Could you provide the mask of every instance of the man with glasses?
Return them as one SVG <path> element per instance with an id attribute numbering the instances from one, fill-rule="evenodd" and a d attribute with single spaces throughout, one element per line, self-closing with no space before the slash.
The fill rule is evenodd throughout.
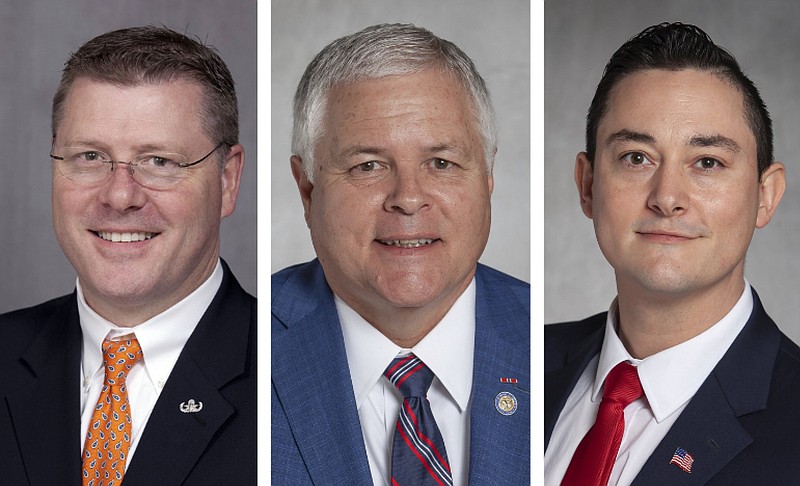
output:
<path id="1" fill-rule="evenodd" d="M 166 28 L 144 27 L 113 31 L 90 40 L 69 58 L 53 101 L 51 151 L 53 222 L 58 242 L 78 275 L 75 293 L 0 317 L 0 393 L 6 405 L 0 409 L 0 482 L 7 484 L 76 484 L 81 477 L 84 485 L 137 484 L 255 484 L 255 299 L 244 291 L 220 256 L 220 220 L 234 212 L 245 153 L 238 141 L 238 109 L 232 76 L 214 49 Z"/>

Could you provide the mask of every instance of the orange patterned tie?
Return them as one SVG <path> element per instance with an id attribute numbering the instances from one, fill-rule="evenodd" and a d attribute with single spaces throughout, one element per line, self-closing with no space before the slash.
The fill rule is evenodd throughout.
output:
<path id="1" fill-rule="evenodd" d="M 142 357 L 142 351 L 138 342 L 133 334 L 129 334 L 116 341 L 106 339 L 102 345 L 104 357 L 105 382 L 88 428 L 83 454 L 83 486 L 119 486 L 124 475 L 128 452 L 131 442 L 131 418 L 126 383 L 127 373 Z"/>

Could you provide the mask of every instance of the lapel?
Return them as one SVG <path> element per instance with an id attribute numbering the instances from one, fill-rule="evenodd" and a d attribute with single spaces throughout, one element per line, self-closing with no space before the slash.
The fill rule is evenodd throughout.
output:
<path id="1" fill-rule="evenodd" d="M 642 468 L 633 485 L 660 485 L 705 484 L 752 442 L 752 438 L 738 419 L 743 416 L 766 409 L 773 369 L 780 342 L 780 333 L 774 323 L 765 313 L 757 295 L 753 290 L 754 308 L 750 318 L 740 334 L 681 414 L 678 419 Z M 681 447 L 690 453 L 694 459 L 690 475 L 671 464 L 670 460 L 677 447 Z"/>
<path id="2" fill-rule="evenodd" d="M 279 402 L 271 405 L 282 408 L 299 451 L 314 484 L 371 484 L 372 481 L 351 382 L 343 337 L 332 293 L 325 280 L 320 264 L 316 260 L 293 275 L 281 288 L 273 292 L 272 362 L 271 369 L 272 383 Z"/>
<path id="3" fill-rule="evenodd" d="M 590 334 L 566 354 L 565 365 L 546 374 L 544 399 L 545 403 L 545 450 L 547 449 L 554 427 L 567 399 L 582 373 L 593 357 L 599 353 L 602 345 L 604 329 L 602 324 L 596 330 Z M 581 323 L 586 326 L 597 325 L 598 321 L 605 323 L 606 313 L 590 318 L 590 322 Z"/>
<path id="4" fill-rule="evenodd" d="M 507 283 L 485 267 L 479 266 L 476 276 L 477 293 L 476 308 L 476 328 L 472 394 L 471 399 L 469 485 L 496 484 L 530 484 L 530 410 L 531 406 L 529 369 L 530 363 L 530 314 L 519 309 L 529 308 L 529 296 L 514 295 Z M 512 415 L 503 415 L 496 408 L 496 400 L 499 393 L 510 393 L 517 400 L 517 409 Z M 500 383 L 501 377 L 518 379 L 518 384 Z"/>
<path id="5" fill-rule="evenodd" d="M 75 293 L 61 299 L 31 345 L 20 358 L 20 382 L 28 382 L 6 396 L 9 412 L 31 486 L 44 486 L 53 484 L 53 478 L 61 478 L 59 484 L 79 484 L 81 463 L 80 418 L 80 375 L 81 337 Z"/>
<path id="6" fill-rule="evenodd" d="M 125 476 L 124 484 L 181 484 L 208 447 L 220 428 L 237 410 L 220 391 L 224 386 L 245 373 L 251 354 L 251 323 L 255 318 L 255 311 L 251 302 L 223 261 L 224 275 L 220 289 L 186 344 L 151 414 Z M 192 399 L 203 404 L 202 410 L 195 413 L 183 413 L 180 406 Z"/>

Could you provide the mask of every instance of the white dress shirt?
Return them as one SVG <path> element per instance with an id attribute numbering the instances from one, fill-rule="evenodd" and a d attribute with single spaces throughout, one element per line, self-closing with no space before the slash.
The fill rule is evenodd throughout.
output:
<path id="1" fill-rule="evenodd" d="M 401 348 L 387 338 L 340 299 L 334 297 L 342 329 L 353 388 L 372 477 L 375 485 L 388 486 L 390 482 L 391 452 L 396 422 L 403 400 L 402 394 L 382 374 L 395 357 L 412 352 L 424 362 L 435 374 L 428 396 L 432 411 L 442 436 L 455 485 L 467 486 L 469 454 L 469 417 L 474 348 L 476 287 L 474 279 L 440 322 L 412 349 Z"/>
<path id="2" fill-rule="evenodd" d="M 102 343 L 107 336 L 112 339 L 134 333 L 143 352 L 143 358 L 132 367 L 126 380 L 132 421 L 132 440 L 125 468 L 130 463 L 148 419 L 163 388 L 184 346 L 219 289 L 223 273 L 222 266 L 218 263 L 211 276 L 191 294 L 167 310 L 145 322 L 131 328 L 119 327 L 100 316 L 87 305 L 79 281 L 77 282 L 78 308 L 83 338 L 81 368 L 81 430 L 80 445 L 83 450 L 87 430 L 104 382 Z"/>
<path id="3" fill-rule="evenodd" d="M 745 280 L 744 291 L 735 305 L 720 321 L 702 333 L 689 340 L 641 360 L 632 358 L 617 335 L 617 304 L 615 299 L 609 310 L 601 353 L 593 358 L 580 377 L 557 421 L 545 454 L 545 486 L 559 485 L 581 440 L 594 423 L 602 398 L 603 385 L 607 375 L 618 363 L 626 361 L 636 366 L 644 393 L 643 397 L 633 402 L 624 410 L 625 428 L 618 455 L 607 485 L 625 486 L 631 484 L 645 463 L 680 415 L 690 400 L 716 366 L 745 325 L 752 312 L 753 300 L 749 283 Z M 676 449 L 683 444 L 673 444 Z"/>

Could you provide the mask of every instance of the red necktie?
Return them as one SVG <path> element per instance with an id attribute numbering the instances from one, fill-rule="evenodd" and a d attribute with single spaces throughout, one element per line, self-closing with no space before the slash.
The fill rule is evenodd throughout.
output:
<path id="1" fill-rule="evenodd" d="M 616 459 L 624 432 L 624 409 L 631 403 L 642 396 L 643 392 L 636 368 L 623 361 L 613 368 L 606 378 L 603 396 L 595 423 L 581 441 L 573 456 L 562 482 L 562 486 L 606 486 Z"/>

